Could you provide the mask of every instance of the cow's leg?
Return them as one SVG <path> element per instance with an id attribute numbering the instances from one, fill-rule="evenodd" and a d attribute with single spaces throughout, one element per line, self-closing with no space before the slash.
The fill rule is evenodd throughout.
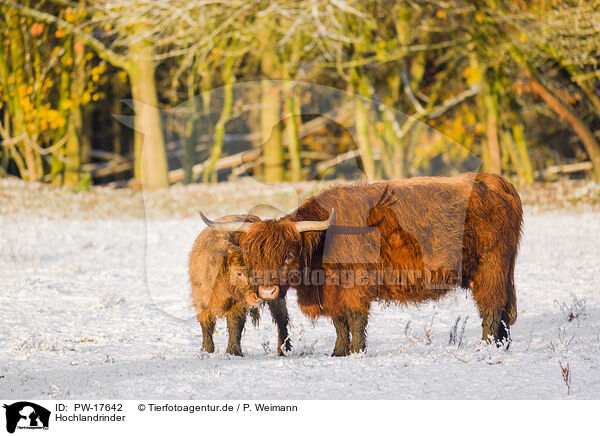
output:
<path id="1" fill-rule="evenodd" d="M 473 278 L 472 290 L 474 299 L 478 307 L 482 320 L 482 339 L 489 342 L 494 341 L 499 345 L 506 344 L 510 337 L 508 317 L 506 310 L 508 299 L 508 280 L 507 275 L 509 268 L 503 266 L 505 263 L 499 253 L 493 252 L 485 254 L 480 261 L 477 271 Z"/>
<path id="2" fill-rule="evenodd" d="M 333 318 L 333 323 L 336 330 L 337 336 L 332 356 L 340 357 L 349 355 L 349 349 L 350 345 L 349 340 L 349 325 L 348 320 L 346 316 L 341 316 Z"/>
<path id="3" fill-rule="evenodd" d="M 216 318 L 211 314 L 207 314 L 203 313 L 198 315 L 198 320 L 200 324 L 202 329 L 203 341 L 202 349 L 209 353 L 214 353 L 214 348 L 213 335 L 215 326 Z"/>
<path id="4" fill-rule="evenodd" d="M 237 312 L 237 311 L 227 316 L 227 325 L 229 338 L 226 353 L 238 356 L 242 356 L 241 345 L 241 338 L 243 329 L 245 324 L 246 316 L 246 311 Z"/>
<path id="5" fill-rule="evenodd" d="M 283 298 L 282 298 L 267 302 L 273 319 L 278 329 L 278 343 L 277 356 L 283 356 L 291 350 L 291 343 L 288 334 L 288 327 L 289 319 L 286 302 L 287 301 Z"/>
<path id="6" fill-rule="evenodd" d="M 349 325 L 352 337 L 350 345 L 350 353 L 358 353 L 365 350 L 366 346 L 366 329 L 368 321 L 368 313 L 360 312 L 349 312 L 348 317 Z"/>

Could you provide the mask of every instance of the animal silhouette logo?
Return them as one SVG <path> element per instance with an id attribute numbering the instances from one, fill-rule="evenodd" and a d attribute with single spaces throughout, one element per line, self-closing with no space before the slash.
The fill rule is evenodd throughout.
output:
<path id="1" fill-rule="evenodd" d="M 34 403 L 22 401 L 24 402 L 17 402 L 10 405 L 2 405 L 6 410 L 6 428 L 9 433 L 14 433 L 17 428 L 22 429 L 48 429 L 50 416 L 51 412 L 45 408 Z"/>

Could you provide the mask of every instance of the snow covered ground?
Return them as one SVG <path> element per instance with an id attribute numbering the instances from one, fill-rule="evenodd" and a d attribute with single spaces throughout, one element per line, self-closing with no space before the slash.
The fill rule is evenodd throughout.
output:
<path id="1" fill-rule="evenodd" d="M 375 306 L 369 325 L 367 354 L 340 358 L 330 357 L 336 333 L 329 320 L 309 321 L 298 311 L 293 290 L 287 299 L 292 321 L 293 354 L 285 359 L 275 357 L 276 333 L 266 310 L 257 330 L 248 323 L 243 338 L 243 359 L 224 354 L 227 339 L 224 320 L 218 323 L 215 338 L 217 352 L 212 355 L 201 352 L 201 330 L 187 304 L 186 256 L 195 236 L 203 227 L 198 219 L 154 220 L 147 223 L 140 219 L 50 219 L 21 215 L 0 215 L 0 399 L 40 399 L 44 398 L 249 399 L 494 399 L 600 398 L 600 213 L 537 213 L 528 212 L 516 273 L 519 317 L 513 329 L 513 343 L 508 351 L 480 343 L 480 321 L 469 293 L 459 291 L 443 300 L 416 308 Z M 569 395 L 559 365 L 569 368 L 571 376 Z M 456 344 L 449 344 L 450 332 L 459 315 Z M 460 339 L 464 319 L 464 336 Z"/>

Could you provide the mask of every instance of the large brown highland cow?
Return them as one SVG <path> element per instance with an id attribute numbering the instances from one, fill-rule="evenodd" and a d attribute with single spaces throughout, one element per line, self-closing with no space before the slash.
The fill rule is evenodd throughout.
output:
<path id="1" fill-rule="evenodd" d="M 240 243 L 244 259 L 255 281 L 260 298 L 270 301 L 277 300 L 291 286 L 296 288 L 300 309 L 311 318 L 327 316 L 332 318 L 337 334 L 333 355 L 342 356 L 365 349 L 365 334 L 371 302 L 375 300 L 404 303 L 417 303 L 436 299 L 458 286 L 471 289 L 482 319 L 483 339 L 509 343 L 509 329 L 517 317 L 514 271 L 522 224 L 522 209 L 519 195 L 511 184 L 501 176 L 490 174 L 465 174 L 448 178 L 427 177 L 380 183 L 331 187 L 307 199 L 296 211 L 279 219 L 247 223 L 236 229 L 227 223 L 213 223 L 204 218 L 211 227 L 228 232 L 241 232 Z"/>
<path id="2" fill-rule="evenodd" d="M 229 337 L 226 353 L 241 356 L 241 336 L 249 310 L 254 323 L 258 323 L 259 317 L 258 307 L 260 303 L 255 291 L 249 280 L 242 258 L 237 235 L 230 235 L 207 227 L 198 236 L 189 255 L 189 276 L 192 287 L 191 296 L 203 334 L 203 349 L 210 353 L 214 352 L 213 334 L 217 317 L 226 317 Z M 289 320 L 285 299 L 269 300 L 267 304 L 278 329 L 278 356 L 291 349 L 287 328 Z M 258 222 L 259 218 L 252 215 L 233 215 L 220 218 L 216 222 L 225 223 Z"/>

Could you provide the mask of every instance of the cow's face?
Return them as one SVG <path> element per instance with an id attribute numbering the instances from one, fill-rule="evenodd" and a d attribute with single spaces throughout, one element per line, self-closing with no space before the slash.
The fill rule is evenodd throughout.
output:
<path id="1" fill-rule="evenodd" d="M 289 286 L 290 276 L 299 274 L 300 264 L 299 260 L 302 244 L 302 239 L 292 222 L 284 221 L 267 220 L 252 225 L 248 230 L 240 236 L 240 245 L 242 250 L 244 261 L 248 267 L 249 272 L 256 289 L 259 298 L 266 300 L 272 300 L 284 296 Z"/>
<path id="2" fill-rule="evenodd" d="M 249 307 L 257 307 L 261 301 L 257 297 L 255 289 L 249 278 L 247 269 L 243 261 L 241 250 L 237 247 L 231 248 L 227 251 L 227 258 L 226 260 L 229 273 L 230 285 L 239 299 L 245 300 Z"/>
<path id="3" fill-rule="evenodd" d="M 266 300 L 272 300 L 284 297 L 289 286 L 291 277 L 298 281 L 301 272 L 302 232 L 321 232 L 327 230 L 334 221 L 336 212 L 332 210 L 327 218 L 322 221 L 292 221 L 286 217 L 282 219 L 240 223 L 224 222 L 216 222 L 208 219 L 200 212 L 201 217 L 207 226 L 220 231 L 238 233 L 243 260 L 248 269 L 251 281 L 255 287 L 257 297 Z"/>

